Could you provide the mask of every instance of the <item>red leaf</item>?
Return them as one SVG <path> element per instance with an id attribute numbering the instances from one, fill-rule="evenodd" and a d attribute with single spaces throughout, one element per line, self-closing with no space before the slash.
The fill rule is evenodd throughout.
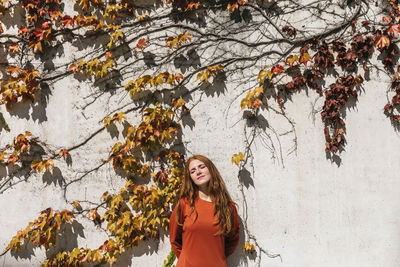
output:
<path id="1" fill-rule="evenodd" d="M 400 26 L 397 24 L 391 24 L 388 30 L 388 33 L 394 37 L 397 37 L 397 35 L 400 31 Z"/>
<path id="2" fill-rule="evenodd" d="M 69 67 L 69 71 L 74 72 L 75 73 L 80 71 L 80 67 L 75 64 L 71 64 Z"/>
<path id="3" fill-rule="evenodd" d="M 66 15 L 61 19 L 61 23 L 65 26 L 63 27 L 68 27 L 66 26 L 71 25 L 72 28 L 74 25 L 74 19 L 67 15 Z"/>
<path id="4" fill-rule="evenodd" d="M 278 64 L 275 66 L 273 66 L 271 70 L 272 74 L 276 73 L 278 75 L 282 72 L 284 72 L 285 71 L 283 66 L 282 66 Z"/>
<path id="5" fill-rule="evenodd" d="M 390 23 L 392 19 L 388 17 L 383 17 L 382 20 L 383 22 L 387 22 Z"/>
<path id="6" fill-rule="evenodd" d="M 143 39 L 140 39 L 136 46 L 138 49 L 143 50 L 143 48 L 148 46 L 146 38 L 141 38 Z"/>
<path id="7" fill-rule="evenodd" d="M 17 43 L 15 44 L 11 44 L 8 49 L 9 52 L 11 53 L 15 53 L 19 51 L 19 44 Z"/>
<path id="8" fill-rule="evenodd" d="M 24 36 L 25 34 L 29 32 L 29 29 L 23 26 L 20 26 L 18 29 L 18 33 L 20 36 Z"/>
<path id="9" fill-rule="evenodd" d="M 368 21 L 366 20 L 362 22 L 362 26 L 364 27 L 368 27 L 371 22 L 372 21 Z"/>
<path id="10" fill-rule="evenodd" d="M 67 149 L 62 149 L 59 153 L 59 155 L 63 157 L 65 159 L 68 157 L 69 153 Z"/>

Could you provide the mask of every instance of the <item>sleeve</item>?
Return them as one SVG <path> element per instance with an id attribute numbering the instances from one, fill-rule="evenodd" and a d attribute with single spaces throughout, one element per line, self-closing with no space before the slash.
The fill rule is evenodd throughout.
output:
<path id="1" fill-rule="evenodd" d="M 183 227 L 178 225 L 175 218 L 176 218 L 177 209 L 178 205 L 176 205 L 171 215 L 170 220 L 169 227 L 170 241 L 173 251 L 178 259 L 180 255 L 182 250 L 182 237 Z M 184 208 L 183 203 L 184 202 L 180 201 L 180 211 L 179 222 L 183 224 L 183 212 Z"/>
<path id="2" fill-rule="evenodd" d="M 231 232 L 225 237 L 225 253 L 226 257 L 227 257 L 233 253 L 237 246 L 238 245 L 240 233 L 239 234 L 240 226 L 240 222 L 239 218 L 235 204 L 232 203 L 232 208 L 233 224 Z"/>

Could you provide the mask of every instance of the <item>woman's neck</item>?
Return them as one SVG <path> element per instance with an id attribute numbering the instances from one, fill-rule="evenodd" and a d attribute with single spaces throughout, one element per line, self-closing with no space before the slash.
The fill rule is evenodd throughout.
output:
<path id="1" fill-rule="evenodd" d="M 199 198 L 200 198 L 207 201 L 211 202 L 212 201 L 210 195 L 202 190 L 197 191 L 199 192 Z"/>

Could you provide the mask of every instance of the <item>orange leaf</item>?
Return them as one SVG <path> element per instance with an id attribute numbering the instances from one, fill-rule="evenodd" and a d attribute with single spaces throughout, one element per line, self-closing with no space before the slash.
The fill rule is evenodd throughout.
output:
<path id="1" fill-rule="evenodd" d="M 105 58 L 108 59 L 111 57 L 112 57 L 112 52 L 111 51 L 107 51 L 105 55 Z"/>
<path id="2" fill-rule="evenodd" d="M 15 44 L 11 44 L 8 49 L 9 52 L 11 53 L 15 53 L 19 51 L 19 44 L 17 43 Z"/>
<path id="3" fill-rule="evenodd" d="M 197 10 L 199 6 L 200 2 L 194 3 L 195 2 L 190 2 L 192 3 L 189 3 L 185 9 L 185 11 L 190 10 L 188 9 L 193 10 L 193 9 Z"/>
<path id="4" fill-rule="evenodd" d="M 13 166 L 15 165 L 15 161 L 16 161 L 20 158 L 16 155 L 10 155 L 7 161 L 7 162 L 12 164 Z"/>
<path id="5" fill-rule="evenodd" d="M 238 4 L 236 3 L 232 4 L 232 5 L 229 3 L 228 2 L 227 9 L 230 10 L 232 12 L 233 12 L 238 8 Z"/>
<path id="6" fill-rule="evenodd" d="M 290 65 L 291 68 L 295 62 L 299 62 L 299 59 L 297 55 L 291 55 L 287 57 L 285 63 L 289 65 Z"/>
<path id="7" fill-rule="evenodd" d="M 74 72 L 74 73 L 79 72 L 80 68 L 79 66 L 75 64 L 71 64 L 69 67 L 69 71 Z"/>
<path id="8" fill-rule="evenodd" d="M 33 49 L 33 52 L 37 53 L 36 52 L 38 51 L 43 52 L 42 47 L 41 41 L 37 41 L 39 42 L 31 42 L 29 45 L 29 47 Z"/>
<path id="9" fill-rule="evenodd" d="M 20 67 L 16 66 L 8 66 L 6 69 L 7 72 L 11 75 L 12 75 L 17 72 L 18 73 L 21 71 Z"/>
<path id="10" fill-rule="evenodd" d="M 392 19 L 389 17 L 383 17 L 382 20 L 383 22 L 387 22 L 390 23 Z"/>
<path id="11" fill-rule="evenodd" d="M 96 220 L 100 217 L 100 216 L 97 211 L 92 209 L 92 210 L 89 211 L 89 219 Z"/>
<path id="12" fill-rule="evenodd" d="M 143 48 L 148 46 L 146 38 L 142 38 L 142 40 L 141 38 L 136 46 L 138 49 L 143 50 Z"/>
<path id="13" fill-rule="evenodd" d="M 390 43 L 389 37 L 385 35 L 382 35 L 376 43 L 376 47 L 377 46 L 381 49 L 383 49 L 385 47 L 389 47 Z"/>
<path id="14" fill-rule="evenodd" d="M 25 34 L 29 32 L 29 29 L 23 26 L 20 26 L 18 29 L 18 33 L 20 36 L 24 36 Z"/>
<path id="15" fill-rule="evenodd" d="M 262 105 L 262 101 L 259 99 L 257 99 L 251 102 L 252 107 L 258 108 Z"/>
<path id="16" fill-rule="evenodd" d="M 72 28 L 74 25 L 74 19 L 67 15 L 66 15 L 61 19 L 61 23 L 65 26 L 63 27 L 68 27 L 66 26 L 71 25 Z"/>

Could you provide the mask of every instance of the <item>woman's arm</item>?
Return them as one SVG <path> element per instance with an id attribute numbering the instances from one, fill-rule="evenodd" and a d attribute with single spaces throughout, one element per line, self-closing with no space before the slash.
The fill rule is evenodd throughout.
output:
<path id="1" fill-rule="evenodd" d="M 225 237 L 225 253 L 226 257 L 227 257 L 233 253 L 238 244 L 239 240 L 240 221 L 237 212 L 235 204 L 231 203 L 233 204 L 231 205 L 232 211 L 233 223 L 231 232 Z"/>
<path id="2" fill-rule="evenodd" d="M 170 242 L 175 254 L 178 259 L 180 255 L 182 250 L 182 237 L 183 227 L 178 225 L 176 221 L 176 216 L 178 205 L 176 205 L 171 215 L 170 220 L 169 226 Z M 182 205 L 182 201 L 178 201 L 180 202 L 180 210 L 179 221 L 182 225 L 183 223 L 183 211 L 184 207 Z"/>

